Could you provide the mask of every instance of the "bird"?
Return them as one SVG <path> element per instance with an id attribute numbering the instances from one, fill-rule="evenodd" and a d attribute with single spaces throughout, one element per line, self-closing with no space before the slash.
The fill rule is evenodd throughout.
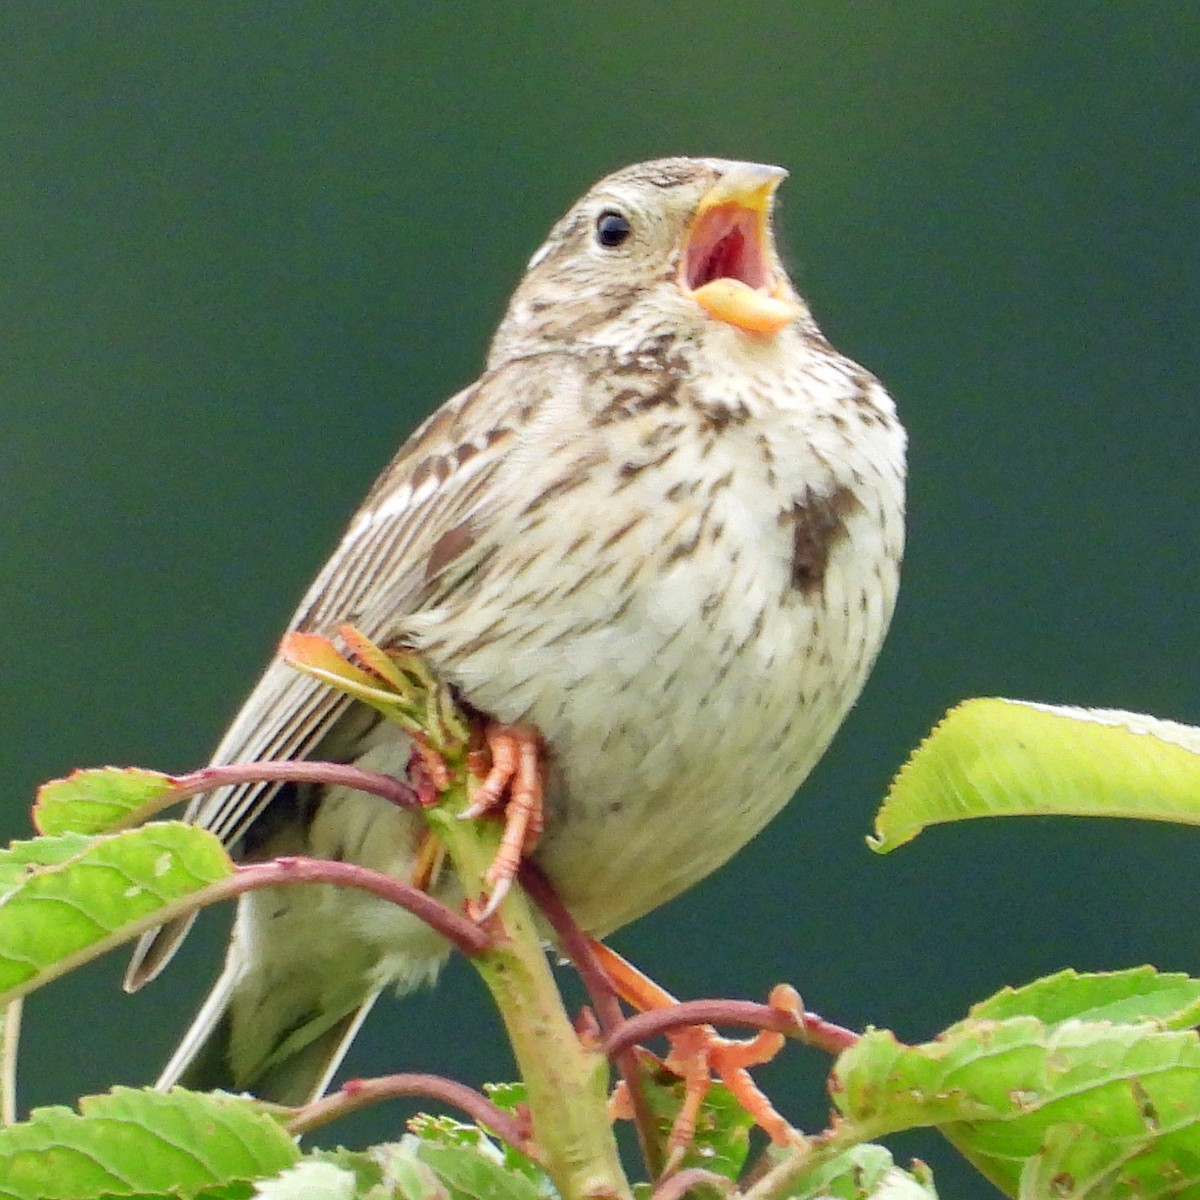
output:
<path id="1" fill-rule="evenodd" d="M 888 392 L 873 374 L 833 348 L 789 279 L 776 245 L 774 207 L 784 168 L 716 158 L 672 157 L 634 164 L 600 179 L 555 225 L 520 277 L 477 380 L 445 402 L 410 436 L 381 474 L 297 608 L 287 630 L 331 637 L 347 623 L 377 644 L 412 648 L 467 706 L 503 731 L 533 731 L 544 753 L 544 828 L 530 854 L 584 932 L 601 939 L 715 872 L 786 805 L 821 756 L 861 692 L 894 612 L 904 541 L 906 436 Z M 252 892 L 240 898 L 225 968 L 158 1084 L 221 1087 L 296 1106 L 322 1093 L 380 990 L 406 991 L 436 977 L 448 945 L 414 917 L 368 895 L 321 886 Z M 336 785 L 242 784 L 196 797 L 184 818 L 213 832 L 244 862 L 298 854 L 355 862 L 411 881 L 418 872 L 423 820 L 385 800 Z M 218 745 L 212 763 L 305 759 L 342 761 L 404 777 L 414 749 L 404 730 L 293 669 L 276 654 Z M 134 991 L 163 969 L 188 925 L 177 922 L 143 938 L 125 980 Z M 454 902 L 452 877 L 437 886 Z"/>

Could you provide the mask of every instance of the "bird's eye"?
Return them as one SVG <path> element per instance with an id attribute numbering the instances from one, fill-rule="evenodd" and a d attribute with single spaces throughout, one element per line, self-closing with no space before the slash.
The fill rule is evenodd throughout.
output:
<path id="1" fill-rule="evenodd" d="M 596 223 L 596 238 L 600 245 L 606 248 L 613 248 L 623 243 L 631 233 L 631 227 L 627 219 L 621 214 L 614 210 L 605 210 L 598 217 Z"/>

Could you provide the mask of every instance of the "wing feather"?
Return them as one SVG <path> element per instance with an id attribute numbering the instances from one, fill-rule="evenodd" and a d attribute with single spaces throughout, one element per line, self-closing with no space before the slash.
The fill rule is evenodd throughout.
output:
<path id="1" fill-rule="evenodd" d="M 553 392 L 556 373 L 551 362 L 535 374 L 540 385 L 531 396 L 526 372 L 524 390 L 515 389 L 510 364 L 489 373 L 446 403 L 411 436 L 381 475 L 341 541 L 297 608 L 288 628 L 331 635 L 345 622 L 355 623 L 369 638 L 386 640 L 390 626 L 417 611 L 437 593 L 424 571 L 432 550 L 444 532 L 466 522 L 485 529 L 496 505 L 495 477 L 516 437 L 514 418 L 525 417 Z M 321 683 L 292 669 L 276 657 L 268 666 L 214 752 L 212 764 L 305 758 L 327 739 L 351 703 Z M 233 848 L 277 792 L 279 784 L 252 784 L 220 789 L 193 799 L 184 818 L 211 831 Z M 127 973 L 126 984 L 132 991 L 165 967 L 191 922 L 168 925 L 143 937 Z M 469 556 L 476 541 L 463 538 L 463 556 Z"/>

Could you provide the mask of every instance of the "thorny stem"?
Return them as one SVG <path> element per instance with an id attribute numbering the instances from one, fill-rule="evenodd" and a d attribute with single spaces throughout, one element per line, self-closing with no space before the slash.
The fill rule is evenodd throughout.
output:
<path id="1" fill-rule="evenodd" d="M 713 1024 L 773 1031 L 836 1055 L 856 1044 L 859 1034 L 805 1012 L 799 1025 L 790 1014 L 761 1003 L 736 1000 L 698 1000 L 681 1002 L 668 1008 L 654 1009 L 625 1019 L 617 1031 L 606 1038 L 606 1050 L 612 1058 L 629 1048 L 680 1027 Z"/>
<path id="2" fill-rule="evenodd" d="M 402 1073 L 377 1078 L 348 1080 L 339 1090 L 312 1103 L 294 1110 L 295 1114 L 288 1123 L 289 1133 L 298 1136 L 374 1104 L 390 1099 L 411 1096 L 431 1097 L 460 1110 L 477 1123 L 493 1131 L 505 1142 L 524 1153 L 530 1153 L 528 1132 L 517 1118 L 500 1108 L 484 1095 L 466 1085 L 436 1074 Z"/>
<path id="3" fill-rule="evenodd" d="M 521 885 L 543 914 L 558 937 L 560 948 L 576 969 L 587 992 L 602 1033 L 606 1040 L 614 1037 L 626 1019 L 608 974 L 599 960 L 591 942 L 559 899 L 552 886 L 538 867 L 527 859 L 522 865 L 519 878 Z M 653 1116 L 644 1092 L 635 1047 L 630 1046 L 611 1055 L 625 1085 L 633 1110 L 634 1125 L 648 1178 L 657 1178 L 665 1165 L 655 1133 Z"/>

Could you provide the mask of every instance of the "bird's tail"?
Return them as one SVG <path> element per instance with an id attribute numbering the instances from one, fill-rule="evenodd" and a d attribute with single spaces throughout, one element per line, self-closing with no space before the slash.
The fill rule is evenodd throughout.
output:
<path id="1" fill-rule="evenodd" d="M 264 1059 L 252 1067 L 241 1062 L 237 1053 L 231 1000 L 238 980 L 226 967 L 155 1085 L 162 1090 L 177 1084 L 200 1091 L 219 1089 L 235 1092 L 249 1092 L 260 1099 L 291 1106 L 307 1104 L 319 1097 L 326 1089 L 378 995 L 378 990 L 368 994 L 357 1006 L 337 1015 L 317 1014 L 303 1027 L 280 1031 L 284 1036 L 271 1039 Z"/>
<path id="2" fill-rule="evenodd" d="M 261 1099 L 291 1106 L 307 1104 L 323 1093 L 380 991 L 367 972 L 350 966 L 336 981 L 312 963 L 306 975 L 302 967 L 288 978 L 268 977 L 261 961 L 242 954 L 236 937 L 223 971 L 155 1085 L 162 1089 L 178 1084 L 197 1090 L 221 1089 L 234 1092 L 249 1092 Z"/>

